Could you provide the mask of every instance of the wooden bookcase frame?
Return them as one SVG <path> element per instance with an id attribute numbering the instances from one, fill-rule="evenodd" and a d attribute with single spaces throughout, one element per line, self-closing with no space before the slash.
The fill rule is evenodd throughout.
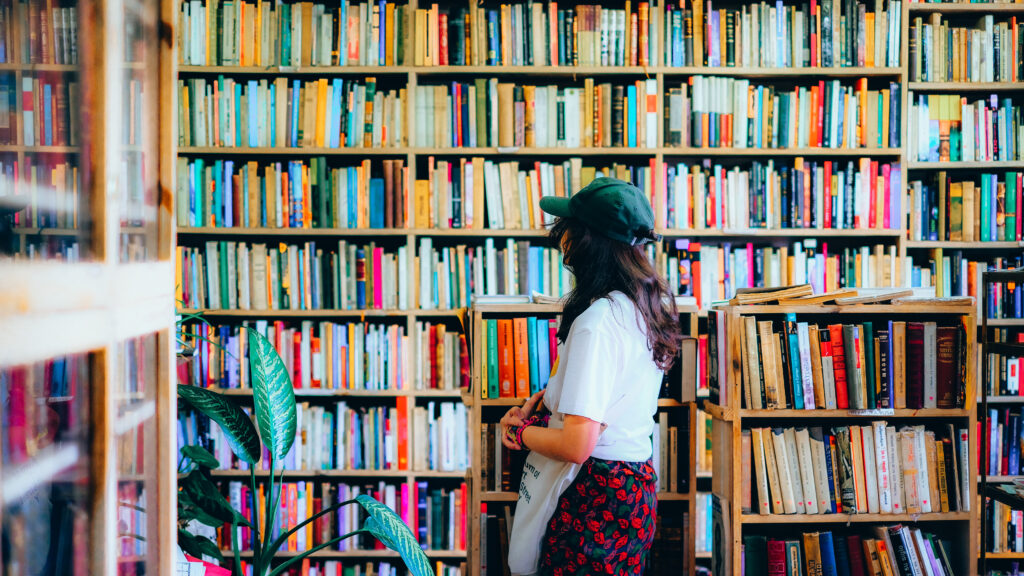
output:
<path id="1" fill-rule="evenodd" d="M 745 526 L 786 524 L 805 525 L 810 529 L 830 529 L 834 527 L 869 524 L 922 523 L 923 527 L 940 523 L 956 526 L 962 539 L 953 546 L 961 561 L 954 569 L 958 575 L 971 576 L 976 574 L 975 552 L 978 548 L 979 520 L 977 485 L 970 481 L 970 511 L 962 512 L 915 514 L 778 514 L 742 513 L 741 431 L 753 420 L 764 425 L 826 424 L 849 422 L 869 423 L 873 420 L 894 420 L 900 423 L 956 422 L 958 428 L 967 427 L 969 436 L 969 466 L 974 467 L 977 461 L 976 372 L 966 369 L 965 407 L 956 409 L 796 410 L 757 410 L 742 408 L 740 322 L 747 315 L 769 316 L 778 321 L 789 313 L 820 318 L 829 317 L 836 321 L 855 321 L 864 316 L 898 317 L 904 319 L 961 317 L 965 323 L 966 345 L 965 363 L 976 355 L 975 307 L 971 305 L 941 306 L 923 303 L 904 303 L 883 305 L 849 305 L 791 306 L 773 305 L 724 306 L 727 342 L 719 344 L 719 354 L 725 354 L 725 375 L 718 375 L 726 392 L 726 406 L 721 406 L 708 399 L 703 409 L 713 417 L 712 443 L 714 455 L 712 481 L 712 492 L 727 502 L 729 555 L 733 569 L 738 570 L 742 560 L 742 538 Z"/>

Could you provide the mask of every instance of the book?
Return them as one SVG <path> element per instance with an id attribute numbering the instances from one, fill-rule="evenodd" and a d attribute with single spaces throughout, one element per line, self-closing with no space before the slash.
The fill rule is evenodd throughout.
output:
<path id="1" fill-rule="evenodd" d="M 954 94 L 923 94 L 911 92 L 908 96 L 911 104 L 909 123 L 911 156 L 919 161 L 936 162 L 967 161 L 1005 161 L 1020 160 L 1024 151 L 1015 147 L 995 146 L 997 142 L 1018 133 L 1021 129 L 1018 111 L 1021 107 L 1009 98 L 978 99 Z M 982 220 L 982 240 L 999 230 Z M 984 118 L 1003 117 L 1007 119 L 1001 126 L 986 125 Z M 982 214 L 988 213 L 990 207 L 987 203 L 988 196 L 983 192 L 981 210 Z M 984 120 L 976 123 L 975 116 Z"/>

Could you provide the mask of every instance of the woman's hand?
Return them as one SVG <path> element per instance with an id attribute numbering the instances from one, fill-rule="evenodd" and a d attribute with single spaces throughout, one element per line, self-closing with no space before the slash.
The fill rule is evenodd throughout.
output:
<path id="1" fill-rule="evenodd" d="M 524 421 L 536 412 L 543 398 L 544 390 L 541 390 L 529 398 L 522 407 L 517 406 L 509 409 L 500 421 L 502 428 L 502 433 L 501 437 L 503 445 L 507 448 L 514 450 L 521 450 L 522 447 L 509 438 L 508 431 L 510 426 L 522 426 Z"/>

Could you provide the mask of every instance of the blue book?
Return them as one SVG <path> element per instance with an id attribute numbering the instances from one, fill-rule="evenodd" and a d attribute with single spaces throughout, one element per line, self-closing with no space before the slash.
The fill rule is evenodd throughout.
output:
<path id="1" fill-rule="evenodd" d="M 1007 442 L 1008 446 L 1008 474 L 1015 475 L 1019 472 L 1019 442 L 1015 442 L 1011 441 Z M 1008 417 L 1009 419 L 1009 429 L 1008 439 L 1019 438 L 1020 418 L 1018 414 L 1010 413 Z"/>
<path id="2" fill-rule="evenodd" d="M 226 200 L 223 195 L 223 160 L 215 160 L 213 168 L 213 189 L 210 210 L 213 220 L 213 226 L 224 226 L 225 221 L 224 218 Z"/>
<path id="3" fill-rule="evenodd" d="M 343 66 L 347 65 L 347 40 L 346 36 L 347 32 L 348 12 L 348 0 L 340 0 L 339 33 L 338 44 L 336 48 L 338 52 L 338 65 Z"/>
<path id="4" fill-rule="evenodd" d="M 356 274 L 356 290 L 357 308 L 361 309 L 366 308 L 366 293 L 365 270 L 365 262 L 366 256 L 363 248 L 358 248 L 356 252 L 356 256 L 357 262 L 356 267 L 358 271 L 359 266 L 358 262 L 363 260 L 363 265 L 364 275 Z"/>
<path id="5" fill-rule="evenodd" d="M 819 533 L 819 545 L 822 574 L 822 576 L 838 576 L 836 555 L 833 546 L 833 534 L 829 531 L 823 531 Z"/>
<path id="6" fill-rule="evenodd" d="M 488 55 L 488 65 L 497 65 L 501 64 L 499 61 L 501 53 L 499 42 L 500 38 L 500 26 L 498 21 L 499 17 L 498 11 L 491 9 L 488 13 L 488 36 L 489 40 Z"/>
<path id="7" fill-rule="evenodd" d="M 720 38 L 720 31 L 722 27 L 720 27 L 720 12 L 715 10 L 710 13 L 710 30 L 711 38 Z M 709 66 L 721 66 L 720 42 L 710 42 Z"/>
<path id="8" fill-rule="evenodd" d="M 835 560 L 837 571 L 837 576 L 851 576 L 850 567 L 850 561 L 846 536 L 838 535 L 833 536 L 833 547 L 835 554 Z"/>
<path id="9" fill-rule="evenodd" d="M 348 223 L 348 227 L 356 227 L 358 222 L 357 213 L 358 182 L 357 173 L 354 168 L 348 168 L 347 171 L 348 184 L 347 189 Z"/>
<path id="10" fill-rule="evenodd" d="M 258 109 L 258 81 L 254 80 L 248 81 L 247 96 L 247 126 L 248 132 L 247 139 L 249 147 L 255 147 L 259 146 L 258 135 L 258 118 L 259 114 Z"/>
<path id="11" fill-rule="evenodd" d="M 196 202 L 195 203 L 195 226 L 206 226 L 206 221 L 204 208 L 205 196 L 202 180 L 205 172 L 205 160 L 196 158 L 194 168 L 194 186 Z"/>
<path id="12" fill-rule="evenodd" d="M 787 341 L 789 346 L 789 354 L 788 358 L 790 365 L 790 370 L 792 381 L 793 397 L 793 403 L 794 409 L 804 409 L 802 377 L 800 365 L 800 353 L 797 329 L 796 315 L 792 313 L 788 313 L 785 318 L 786 324 Z"/>
<path id="13" fill-rule="evenodd" d="M 224 191 L 224 196 L 227 200 L 225 204 L 225 226 L 231 227 L 235 225 L 235 219 L 233 202 L 234 194 L 232 173 L 233 174 L 234 160 L 226 160 L 224 166 L 223 179 Z M 248 196 L 242 197 L 242 204 L 241 208 L 244 214 L 248 215 Z M 241 221 L 242 215 L 238 215 Z"/>
<path id="14" fill-rule="evenodd" d="M 527 320 L 528 351 L 529 365 L 529 373 L 530 391 L 531 395 L 541 389 L 539 373 L 540 372 L 537 330 L 537 318 L 531 315 Z"/>
<path id="15" fill-rule="evenodd" d="M 637 94 L 635 85 L 629 85 L 627 88 L 627 104 L 625 112 L 625 118 L 627 129 L 627 147 L 636 147 L 636 110 Z"/>
<path id="16" fill-rule="evenodd" d="M 332 85 L 332 91 L 331 112 L 329 115 L 329 135 L 330 137 L 329 146 L 337 149 L 340 145 L 340 138 L 341 100 L 341 95 L 343 91 L 343 80 L 339 78 L 334 78 Z"/>
<path id="17" fill-rule="evenodd" d="M 775 50 L 776 58 L 782 61 L 775 63 L 768 63 L 768 66 L 773 66 L 787 67 L 786 56 L 788 52 L 788 36 L 784 30 L 786 18 L 783 15 L 787 14 L 783 4 L 782 0 L 776 0 L 776 14 L 780 16 L 776 18 L 776 46 Z M 718 38 L 717 34 L 712 38 Z"/>
<path id="18" fill-rule="evenodd" d="M 550 379 L 551 371 L 550 343 L 549 338 L 549 320 L 545 319 L 538 319 L 536 328 L 537 338 L 539 388 L 545 389 Z"/>
<path id="19" fill-rule="evenodd" d="M 45 145 L 49 146 L 53 146 L 53 127 L 52 120 L 53 116 L 52 105 L 52 86 L 49 84 L 43 84 L 44 100 L 44 125 Z"/>
<path id="20" fill-rule="evenodd" d="M 369 183 L 370 193 L 370 208 L 369 212 L 370 216 L 370 228 L 384 228 L 384 213 L 385 209 L 384 190 L 384 182 L 383 178 L 371 178 Z"/>
<path id="21" fill-rule="evenodd" d="M 887 343 L 887 355 L 888 361 L 887 365 L 888 399 L 888 407 L 891 408 L 895 407 L 894 396 L 895 381 L 894 378 L 894 363 L 893 334 L 893 323 L 890 319 L 887 326 L 888 334 Z"/>
<path id="22" fill-rule="evenodd" d="M 387 24 L 386 19 L 386 0 L 379 0 L 379 41 L 378 60 L 377 64 L 382 66 L 385 65 L 386 59 L 386 28 Z"/>
<path id="23" fill-rule="evenodd" d="M 298 147 L 299 133 L 299 112 L 301 104 L 299 100 L 301 88 L 299 79 L 294 79 L 291 93 L 292 107 L 291 130 L 288 138 L 289 146 L 294 147 Z"/>

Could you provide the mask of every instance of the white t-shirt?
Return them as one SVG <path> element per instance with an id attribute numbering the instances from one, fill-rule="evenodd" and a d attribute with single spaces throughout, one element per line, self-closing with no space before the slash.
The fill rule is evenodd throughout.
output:
<path id="1" fill-rule="evenodd" d="M 647 461 L 652 455 L 651 437 L 663 372 L 655 363 L 647 341 L 646 327 L 633 302 L 624 293 L 617 291 L 596 301 L 575 319 L 564 344 L 559 345 L 557 370 L 550 380 L 544 398 L 545 404 L 554 415 L 578 415 L 607 425 L 596 445 L 591 457 L 607 460 L 635 462 Z"/>

